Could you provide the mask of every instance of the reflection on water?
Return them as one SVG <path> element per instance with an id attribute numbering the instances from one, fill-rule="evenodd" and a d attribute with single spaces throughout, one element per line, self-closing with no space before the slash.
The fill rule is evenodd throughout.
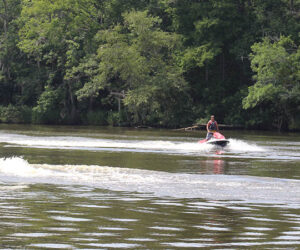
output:
<path id="1" fill-rule="evenodd" d="M 221 160 L 213 160 L 214 166 L 214 174 L 222 174 L 224 173 L 224 169 L 225 161 Z"/>
<path id="2" fill-rule="evenodd" d="M 203 171 L 203 164 L 205 167 L 205 173 L 216 174 L 224 174 L 225 172 L 225 161 L 220 159 L 212 159 L 214 160 L 211 160 L 201 161 L 200 164 L 199 170 L 200 168 L 202 173 Z"/>
<path id="3" fill-rule="evenodd" d="M 300 206 L 292 209 L 289 205 L 275 204 L 258 204 L 235 201 L 210 201 L 195 199 L 158 198 L 154 196 L 134 194 L 126 192 L 114 192 L 77 186 L 35 185 L 22 186 L 2 184 L 0 193 L 1 201 L 1 245 L 11 248 L 79 248 L 138 248 L 153 249 L 201 247 L 209 247 L 213 248 L 226 246 L 244 248 L 252 246 L 269 247 L 280 247 L 296 245 L 300 244 Z"/>
<path id="4" fill-rule="evenodd" d="M 226 132 L 226 136 L 230 138 L 230 146 L 223 149 L 197 144 L 198 139 L 205 136 L 205 132 L 185 134 L 180 132 L 165 130 L 149 130 L 137 131 L 132 129 L 16 126 L 0 126 L 0 158 L 0 246 L 4 249 L 153 249 L 184 249 L 188 248 L 231 249 L 278 249 L 297 248 L 300 244 L 300 137 L 298 133 L 292 136 L 267 133 L 244 133 Z"/>

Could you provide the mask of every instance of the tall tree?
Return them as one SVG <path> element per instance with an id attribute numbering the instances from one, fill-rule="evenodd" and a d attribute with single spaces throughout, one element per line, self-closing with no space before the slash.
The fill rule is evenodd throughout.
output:
<path id="1" fill-rule="evenodd" d="M 16 80 L 18 68 L 21 67 L 20 65 L 25 63 L 16 45 L 18 41 L 17 32 L 16 18 L 18 18 L 21 9 L 19 0 L 2 0 L 0 3 L 0 89 L 1 87 L 0 96 L 0 100 L 1 104 L 16 103 L 13 97 L 13 92 L 17 92 L 17 87 Z"/>
<path id="2" fill-rule="evenodd" d="M 80 98 L 88 97 L 92 95 L 97 95 L 101 89 L 107 89 L 112 92 L 120 92 L 124 91 L 124 103 L 128 110 L 134 114 L 134 123 L 144 124 L 152 120 L 155 124 L 159 119 L 162 125 L 177 125 L 175 114 L 183 111 L 187 99 L 184 98 L 185 94 L 186 84 L 181 74 L 181 70 L 176 64 L 174 56 L 177 47 L 180 46 L 180 39 L 177 35 L 162 31 L 159 27 L 161 21 L 159 18 L 148 15 L 146 11 L 143 12 L 133 11 L 128 13 L 124 14 L 124 26 L 116 25 L 112 29 L 101 32 L 98 34 L 101 44 L 98 51 L 99 65 L 99 75 L 95 76 L 96 80 L 89 82 L 80 90 L 77 93 Z"/>
<path id="3" fill-rule="evenodd" d="M 256 82 L 253 86 L 250 86 L 248 95 L 243 101 L 243 106 L 245 109 L 254 108 L 257 106 L 262 106 L 273 111 L 273 117 L 267 117 L 270 119 L 270 123 L 275 125 L 278 129 L 290 127 L 291 130 L 295 124 L 295 118 L 299 119 L 300 103 L 300 47 L 295 45 L 293 41 L 290 38 L 281 36 L 278 41 L 272 41 L 266 37 L 262 42 L 254 44 L 252 47 L 253 52 L 251 55 L 251 65 L 252 69 L 255 73 L 254 78 Z"/>
<path id="4" fill-rule="evenodd" d="M 77 82 L 73 78 L 65 77 L 68 71 L 79 64 L 80 59 L 89 51 L 92 46 L 93 37 L 99 26 L 99 13 L 97 7 L 98 1 L 90 0 L 68 0 L 64 1 L 56 0 L 52 1 L 46 0 L 23 0 L 22 12 L 19 21 L 21 25 L 19 32 L 20 40 L 19 45 L 20 49 L 33 59 L 37 63 L 38 71 L 42 72 L 42 67 L 46 68 L 47 81 L 42 84 L 51 86 L 55 88 L 59 87 L 65 89 L 66 100 L 62 100 L 64 112 L 63 116 L 68 115 L 71 122 L 76 120 L 76 112 L 77 106 L 75 92 L 77 88 Z"/>

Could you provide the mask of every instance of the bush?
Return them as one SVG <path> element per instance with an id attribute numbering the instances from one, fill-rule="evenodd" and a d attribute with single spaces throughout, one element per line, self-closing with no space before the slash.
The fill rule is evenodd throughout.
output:
<path id="1" fill-rule="evenodd" d="M 297 118 L 293 118 L 290 123 L 288 128 L 290 129 L 288 130 L 295 131 L 300 131 L 300 115 L 299 115 L 297 116 L 295 117 Z"/>
<path id="2" fill-rule="evenodd" d="M 110 111 L 108 114 L 107 119 L 107 123 L 112 126 L 126 126 L 130 125 L 130 122 L 128 116 L 126 112 L 122 110 L 121 112 L 116 112 Z"/>
<path id="3" fill-rule="evenodd" d="M 207 124 L 207 123 L 209 120 L 209 118 L 200 118 L 198 119 L 194 122 L 198 125 L 200 125 Z"/>
<path id="4" fill-rule="evenodd" d="M 27 123 L 27 124 L 32 122 L 32 108 L 27 106 L 20 106 L 21 115 L 22 119 L 22 123 Z"/>
<path id="5" fill-rule="evenodd" d="M 89 111 L 86 116 L 86 120 L 88 125 L 106 125 L 108 124 L 107 119 L 107 113 L 103 111 Z"/>
<path id="6" fill-rule="evenodd" d="M 62 93 L 61 93 L 59 89 L 55 90 L 51 88 L 48 86 L 46 86 L 44 91 L 40 96 L 37 103 L 37 106 L 33 108 L 33 114 L 32 119 L 33 123 L 42 123 L 57 124 L 61 120 L 60 113 L 60 106 L 59 101 L 60 103 Z"/>
<path id="7" fill-rule="evenodd" d="M 7 123 L 30 123 L 31 121 L 32 114 L 32 110 L 30 107 L 26 106 L 17 106 L 9 105 L 7 106 L 0 106 L 0 122 Z"/>
<path id="8" fill-rule="evenodd" d="M 108 124 L 112 126 L 116 126 L 120 125 L 120 116 L 118 112 L 109 112 L 108 115 L 107 120 Z"/>

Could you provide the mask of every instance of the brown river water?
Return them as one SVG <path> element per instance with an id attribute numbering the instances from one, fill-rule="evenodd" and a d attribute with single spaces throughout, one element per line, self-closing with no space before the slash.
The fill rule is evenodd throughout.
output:
<path id="1" fill-rule="evenodd" d="M 300 247 L 300 134 L 250 131 L 225 131 L 221 132 L 231 141 L 224 149 L 208 145 L 199 145 L 198 140 L 206 136 L 204 131 L 188 132 L 153 129 L 137 129 L 102 127 L 5 125 L 1 124 L 0 132 L 0 249 L 202 249 L 296 249 Z"/>

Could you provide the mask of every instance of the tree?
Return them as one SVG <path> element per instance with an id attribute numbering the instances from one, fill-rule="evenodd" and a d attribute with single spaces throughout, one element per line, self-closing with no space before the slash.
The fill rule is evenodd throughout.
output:
<path id="1" fill-rule="evenodd" d="M 220 122 L 263 128 L 275 126 L 270 123 L 271 118 L 276 117 L 276 127 L 285 127 L 289 119 L 289 127 L 300 128 L 300 117 L 297 117 L 298 109 L 298 85 L 290 83 L 299 81 L 294 70 L 297 66 L 300 25 L 298 11 L 300 4 L 299 0 L 242 1 L 238 0 L 127 0 L 0 0 L 0 103 L 7 116 L 15 110 L 32 110 L 33 116 L 28 115 L 26 119 L 34 118 L 33 122 L 81 124 L 91 123 L 128 125 L 143 124 L 154 126 L 180 126 L 207 118 L 210 113 L 214 113 Z M 266 82 L 262 76 L 267 70 L 273 74 L 275 82 Z M 259 65 L 266 65 L 261 68 L 256 68 L 254 60 L 259 60 Z M 280 37 L 289 38 L 292 42 L 284 42 Z M 288 75 L 293 76 L 289 83 L 285 79 Z M 269 58 L 276 64 L 268 64 Z M 249 57 L 253 43 L 253 52 Z M 253 86 L 253 74 L 256 82 Z"/>
<path id="2" fill-rule="evenodd" d="M 231 99 L 232 96 L 240 96 L 241 89 L 248 84 L 250 73 L 250 68 L 247 57 L 250 52 L 250 47 L 256 40 L 256 29 L 255 16 L 252 10 L 253 8 L 249 1 L 238 1 L 234 0 L 226 1 L 207 0 L 209 1 L 187 0 L 164 0 L 166 10 L 169 15 L 172 22 L 171 26 L 173 31 L 183 35 L 184 39 L 184 49 L 182 54 L 179 59 L 183 69 L 185 78 L 188 82 L 190 86 L 191 96 L 193 98 L 194 114 L 199 118 L 208 117 L 210 113 L 216 114 L 221 121 L 228 117 L 234 117 L 230 110 L 231 106 L 241 106 L 240 98 Z"/>
<path id="3" fill-rule="evenodd" d="M 251 59 L 251 67 L 254 73 L 255 71 L 254 80 L 256 81 L 254 85 L 249 87 L 249 92 L 247 97 L 243 101 L 243 106 L 245 109 L 254 108 L 257 106 L 267 107 L 271 106 L 274 112 L 273 113 L 274 117 L 271 120 L 278 129 L 280 129 L 288 126 L 293 127 L 293 122 L 300 110 L 300 48 L 288 37 L 281 36 L 278 41 L 272 41 L 266 37 L 262 42 L 257 43 L 252 46 L 253 53 L 250 55 Z"/>
<path id="4" fill-rule="evenodd" d="M 175 60 L 174 55 L 178 46 L 180 46 L 180 39 L 177 35 L 162 31 L 159 27 L 161 19 L 148 15 L 146 11 L 134 11 L 124 14 L 124 26 L 118 24 L 109 30 L 99 32 L 98 37 L 101 43 L 98 50 L 99 64 L 99 74 L 91 81 L 85 84 L 83 88 L 77 92 L 79 98 L 94 96 L 98 94 L 100 89 L 107 89 L 112 92 L 118 92 L 125 91 L 124 105 L 134 116 L 134 123 L 141 124 L 152 122 L 167 126 L 173 124 L 177 124 L 175 117 L 175 113 L 182 111 L 186 105 L 184 105 L 186 93 L 186 83 L 183 78 L 181 71 Z M 181 94 L 181 98 L 177 97 Z"/>
<path id="5" fill-rule="evenodd" d="M 46 68 L 46 82 L 41 84 L 45 86 L 59 87 L 62 84 L 66 94 L 66 100 L 62 100 L 68 113 L 68 116 L 71 122 L 75 122 L 76 118 L 77 102 L 74 93 L 78 87 L 78 83 L 76 78 L 72 78 L 68 72 L 72 71 L 73 67 L 77 67 L 82 57 L 91 50 L 94 35 L 99 27 L 99 15 L 97 7 L 98 1 L 90 0 L 67 0 L 63 1 L 57 0 L 52 1 L 46 0 L 23 0 L 22 12 L 19 20 L 21 27 L 19 31 L 20 41 L 18 45 L 20 49 L 36 62 L 39 74 L 43 74 L 43 68 Z"/>
<path id="6" fill-rule="evenodd" d="M 18 75 L 18 71 L 24 64 L 24 59 L 21 54 L 17 46 L 17 26 L 15 21 L 18 16 L 20 12 L 21 8 L 20 0 L 2 0 L 0 3 L 0 90 L 0 103 L 6 105 L 10 103 L 16 103 L 16 101 L 13 97 L 13 92 L 18 92 L 18 84 L 16 83 L 16 79 Z"/>

